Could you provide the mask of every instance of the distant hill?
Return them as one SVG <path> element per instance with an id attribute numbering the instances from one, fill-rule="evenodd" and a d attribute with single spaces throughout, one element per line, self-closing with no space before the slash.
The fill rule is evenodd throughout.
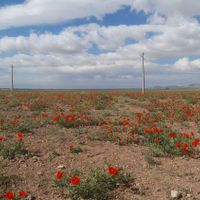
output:
<path id="1" fill-rule="evenodd" d="M 200 88 L 200 84 L 194 83 L 195 84 L 191 84 L 186 87 L 190 88 Z"/>
<path id="2" fill-rule="evenodd" d="M 200 88 L 200 84 L 196 83 L 192 83 L 194 84 L 190 84 L 185 86 L 172 85 L 166 86 L 155 86 L 154 89 L 169 89 L 167 90 L 174 89 L 183 89 L 192 88 L 190 89 L 195 88 Z"/>

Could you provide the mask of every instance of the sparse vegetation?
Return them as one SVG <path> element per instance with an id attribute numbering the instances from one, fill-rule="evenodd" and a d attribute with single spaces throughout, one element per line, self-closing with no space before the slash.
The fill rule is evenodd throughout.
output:
<path id="1" fill-rule="evenodd" d="M 200 134 L 199 129 L 200 93 L 192 93 L 182 92 L 176 93 L 164 92 L 148 92 L 145 96 L 133 91 L 116 91 L 81 91 L 75 92 L 53 91 L 43 92 L 35 91 L 31 92 L 23 91 L 16 91 L 11 95 L 6 92 L 0 92 L 0 159 L 5 167 L 0 174 L 0 199 L 6 199 L 1 195 L 15 195 L 14 200 L 19 198 L 19 191 L 29 191 L 33 197 L 44 199 L 92 199 L 96 200 L 111 199 L 134 199 L 141 198 L 150 200 L 167 198 L 167 192 L 164 184 L 170 185 L 170 189 L 177 186 L 175 178 L 179 176 L 179 183 L 191 187 L 192 197 L 199 198 L 195 185 L 199 180 L 197 168 L 200 155 Z M 111 176 L 105 167 L 108 163 L 117 166 L 123 166 L 125 171 L 130 172 L 130 177 L 119 170 L 118 176 Z M 53 184 L 55 176 L 52 180 L 51 174 L 58 170 L 56 183 L 57 187 Z M 11 173 L 23 178 L 19 181 L 12 176 Z M 81 173 L 73 172 L 80 169 Z M 190 185 L 187 185 L 189 179 Z"/>

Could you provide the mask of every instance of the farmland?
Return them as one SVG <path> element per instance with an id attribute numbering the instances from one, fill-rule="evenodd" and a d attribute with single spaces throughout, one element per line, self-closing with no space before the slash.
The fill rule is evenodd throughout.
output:
<path id="1" fill-rule="evenodd" d="M 179 193 L 177 198 L 184 199 L 200 199 L 200 92 L 196 91 L 149 91 L 144 95 L 132 90 L 84 91 L 36 91 L 0 91 L 0 199 L 25 199 L 29 195 L 29 199 L 46 200 L 83 199 L 144 200 L 164 200 L 170 199 L 170 191 L 175 190 Z"/>

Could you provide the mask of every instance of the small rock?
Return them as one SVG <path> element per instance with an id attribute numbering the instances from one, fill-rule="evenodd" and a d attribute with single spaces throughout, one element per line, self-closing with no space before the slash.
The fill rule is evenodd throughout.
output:
<path id="1" fill-rule="evenodd" d="M 57 166 L 57 169 L 65 169 L 65 166 L 64 165 L 61 165 Z"/>
<path id="2" fill-rule="evenodd" d="M 25 163 L 25 162 L 24 158 L 23 160 L 20 160 L 19 162 L 20 164 Z"/>
<path id="3" fill-rule="evenodd" d="M 38 173 L 37 171 L 37 175 L 42 175 L 42 172 L 40 170 Z"/>
<path id="4" fill-rule="evenodd" d="M 34 162 L 38 162 L 39 161 L 39 157 L 35 156 L 32 157 L 32 158 Z"/>
<path id="5" fill-rule="evenodd" d="M 191 198 L 192 196 L 192 194 L 187 194 L 186 196 L 187 198 Z"/>
<path id="6" fill-rule="evenodd" d="M 174 199 L 178 199 L 182 197 L 182 194 L 175 190 L 171 190 L 170 195 L 171 198 Z"/>
<path id="7" fill-rule="evenodd" d="M 162 189 L 158 188 L 157 187 L 156 192 L 160 192 L 161 190 Z"/>
<path id="8" fill-rule="evenodd" d="M 27 196 L 26 199 L 27 200 L 35 200 L 35 196 L 34 198 L 31 194 Z"/>

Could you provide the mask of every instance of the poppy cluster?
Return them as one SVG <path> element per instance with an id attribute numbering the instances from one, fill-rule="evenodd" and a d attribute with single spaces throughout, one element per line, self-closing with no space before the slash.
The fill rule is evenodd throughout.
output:
<path id="1" fill-rule="evenodd" d="M 69 184 L 73 186 L 77 186 L 80 185 L 81 181 L 80 177 L 76 175 L 74 176 L 72 176 L 69 180 Z M 117 176 L 119 174 L 119 170 L 117 168 L 113 167 L 108 167 L 107 171 L 108 173 L 109 174 L 113 176 Z M 58 181 L 62 179 L 63 177 L 63 172 L 59 171 L 58 170 L 55 174 L 55 179 Z"/>
<path id="2" fill-rule="evenodd" d="M 74 176 L 70 178 L 69 183 L 74 186 L 81 184 L 80 183 L 80 178 L 78 176 Z M 58 170 L 55 174 L 56 181 L 57 180 L 61 180 L 63 177 L 63 172 L 59 171 Z"/>
<path id="3" fill-rule="evenodd" d="M 17 136 L 17 141 L 22 142 L 23 140 L 23 133 L 22 132 L 18 132 L 16 136 Z M 0 136 L 0 142 L 4 141 L 5 139 L 5 137 L 1 135 Z"/>
<path id="4" fill-rule="evenodd" d="M 4 198 L 8 200 L 12 200 L 16 197 L 18 196 L 19 198 L 23 198 L 28 196 L 28 192 L 24 191 L 20 191 L 17 196 L 14 192 L 8 191 L 10 192 L 7 192 L 0 196 L 0 197 Z"/>

